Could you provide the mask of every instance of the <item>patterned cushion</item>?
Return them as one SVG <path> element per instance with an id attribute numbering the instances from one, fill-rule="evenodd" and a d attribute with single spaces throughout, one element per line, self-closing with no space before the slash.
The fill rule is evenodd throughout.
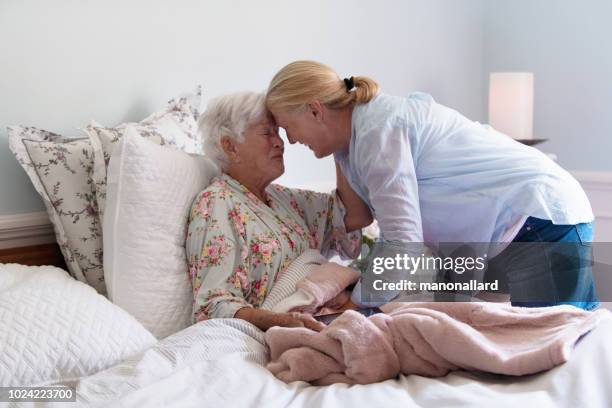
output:
<path id="1" fill-rule="evenodd" d="M 83 138 L 57 142 L 22 139 L 35 172 L 44 190 L 42 196 L 49 201 L 53 209 L 54 225 L 59 229 L 58 242 L 63 249 L 67 264 L 77 279 L 84 281 L 93 287 L 100 293 L 106 294 L 102 264 L 102 232 L 92 179 L 93 150 L 88 138 Z"/>
<path id="2" fill-rule="evenodd" d="M 8 126 L 9 146 L 42 198 L 54 228 L 57 240 L 72 276 L 94 287 L 99 293 L 106 294 L 103 269 L 102 235 L 100 210 L 103 206 L 106 192 L 106 168 L 114 142 L 120 139 L 126 124 L 111 128 L 104 128 L 100 126 L 87 127 L 88 138 L 74 139 L 34 127 Z M 169 145 L 188 152 L 201 152 L 201 143 L 197 133 L 197 118 L 201 101 L 201 87 L 195 94 L 170 101 L 165 109 L 152 115 L 135 125 L 144 137 L 163 145 Z"/>
<path id="3" fill-rule="evenodd" d="M 28 175 L 36 190 L 40 194 L 54 228 L 57 240 L 71 275 L 77 279 L 91 285 L 100 293 L 105 294 L 105 286 L 103 281 L 101 228 L 92 180 L 93 150 L 88 138 L 73 139 L 33 127 L 9 126 L 8 131 L 10 148 Z"/>
<path id="4" fill-rule="evenodd" d="M 125 123 L 113 128 L 102 127 L 94 122 L 85 129 L 89 135 L 94 151 L 94 164 L 93 177 L 100 216 L 103 221 L 106 196 L 107 184 L 106 180 L 109 161 L 116 143 L 120 141 L 128 127 L 132 127 L 143 137 L 160 145 L 165 145 L 189 153 L 203 154 L 202 144 L 197 132 L 197 120 L 199 113 L 199 106 L 201 98 L 201 88 L 197 88 L 196 99 L 185 97 L 170 101 L 165 111 L 155 113 L 138 123 Z"/>

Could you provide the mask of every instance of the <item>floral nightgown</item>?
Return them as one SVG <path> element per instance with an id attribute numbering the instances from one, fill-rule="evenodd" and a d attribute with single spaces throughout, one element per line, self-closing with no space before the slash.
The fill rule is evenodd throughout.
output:
<path id="1" fill-rule="evenodd" d="M 192 206 L 186 248 L 194 299 L 193 322 L 209 318 L 230 318 L 242 307 L 257 307 L 262 304 L 272 285 L 293 261 L 308 248 L 318 249 L 325 255 L 329 256 L 336 252 L 345 257 L 354 258 L 359 254 L 361 234 L 359 230 L 347 234 L 344 225 L 345 210 L 336 193 L 328 194 L 289 188 L 274 184 L 266 188 L 269 205 L 263 202 L 240 183 L 228 175 L 224 174 L 213 180 L 212 184 L 196 197 Z"/>

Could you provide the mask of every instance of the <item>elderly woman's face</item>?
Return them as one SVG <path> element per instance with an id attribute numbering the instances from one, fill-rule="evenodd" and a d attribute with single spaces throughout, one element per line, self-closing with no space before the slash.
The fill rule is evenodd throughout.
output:
<path id="1" fill-rule="evenodd" d="M 243 165 L 245 169 L 261 176 L 271 181 L 281 176 L 284 172 L 284 143 L 278 133 L 278 128 L 271 117 L 267 117 L 260 121 L 250 126 L 244 131 L 244 142 L 236 144 L 236 152 L 241 164 Z"/>

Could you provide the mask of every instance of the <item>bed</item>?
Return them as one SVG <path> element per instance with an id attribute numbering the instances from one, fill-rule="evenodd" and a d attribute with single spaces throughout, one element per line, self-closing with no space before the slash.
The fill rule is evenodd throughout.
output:
<path id="1" fill-rule="evenodd" d="M 231 318 L 200 323 L 163 340 L 137 357 L 77 382 L 78 400 L 96 405 L 164 407 L 213 406 L 275 407 L 290 406 L 419 406 L 424 407 L 477 406 L 608 407 L 612 401 L 612 392 L 609 386 L 612 382 L 612 351 L 608 344 L 612 332 L 612 320 L 606 321 L 579 342 L 570 361 L 545 373 L 517 378 L 466 372 L 457 372 L 438 379 L 415 376 L 406 376 L 376 384 L 348 386 L 339 384 L 325 387 L 315 387 L 303 382 L 286 384 L 276 379 L 261 364 L 266 361 L 266 349 L 261 332 L 248 323 Z"/>
<path id="2" fill-rule="evenodd" d="M 76 293 L 77 289 L 96 300 L 96 308 L 104 311 L 102 315 L 115 322 L 122 321 L 111 330 L 105 330 L 103 325 L 81 324 L 74 330 L 75 319 L 82 319 L 82 315 L 64 316 L 59 325 L 96 340 L 82 360 L 91 362 L 100 347 L 106 349 L 105 356 L 111 356 L 116 360 L 103 369 L 104 362 L 90 368 L 85 375 L 66 375 L 59 379 L 31 385 L 61 385 L 76 387 L 77 406 L 172 407 L 206 406 L 269 407 L 300 406 L 418 406 L 422 407 L 470 406 L 609 407 L 612 401 L 612 349 L 608 346 L 612 333 L 612 319 L 606 319 L 594 330 L 579 341 L 569 362 L 544 373 L 520 377 L 510 377 L 463 371 L 455 372 L 442 378 L 428 378 L 412 375 L 374 384 L 349 386 L 341 384 L 317 388 L 304 382 L 285 383 L 277 379 L 264 367 L 269 357 L 262 331 L 247 322 L 237 319 L 218 319 L 200 322 L 159 341 L 155 339 L 138 323 L 127 318 L 124 313 L 88 286 L 69 277 L 66 272 L 54 267 L 29 267 L 14 265 L 0 265 L 4 278 L 18 271 L 24 276 L 39 276 L 53 272 L 53 281 L 36 279 L 24 285 L 24 293 L 33 292 L 35 283 L 45 290 L 61 277 L 68 285 L 79 286 L 65 288 L 70 293 Z M 34 336 L 27 330 L 21 329 L 21 336 L 12 336 L 13 346 L 19 347 L 31 339 L 29 355 L 39 350 L 39 346 L 59 337 L 58 330 L 46 328 L 45 335 Z M 130 349 L 108 336 L 115 336 L 121 330 L 121 338 L 130 338 Z M 0 309 L 13 299 L 9 296 L 12 292 L 3 291 Z M 51 311 L 60 301 L 46 297 L 50 303 L 44 308 Z M 15 278 L 3 288 L 15 288 L 20 281 Z M 43 316 L 38 315 L 32 320 L 37 328 Z M 64 403 L 49 403 L 41 406 L 68 406 Z M 27 365 L 35 364 L 41 358 L 33 358 Z M 72 343 L 76 341 L 69 336 L 66 341 Z M 40 305 L 34 305 L 35 310 L 40 310 Z"/>

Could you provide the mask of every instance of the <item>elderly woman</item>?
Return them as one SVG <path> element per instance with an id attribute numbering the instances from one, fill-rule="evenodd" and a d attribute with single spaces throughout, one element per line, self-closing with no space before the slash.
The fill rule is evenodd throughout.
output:
<path id="1" fill-rule="evenodd" d="M 270 183 L 284 173 L 284 144 L 278 133 L 278 128 L 267 111 L 263 94 L 244 92 L 221 97 L 210 102 L 208 108 L 199 119 L 199 127 L 204 140 L 206 154 L 218 163 L 223 174 L 214 179 L 209 187 L 197 195 L 192 206 L 186 247 L 194 294 L 193 321 L 214 318 L 239 318 L 249 321 L 263 330 L 273 326 L 304 326 L 318 330 L 323 326 L 310 316 L 296 313 L 275 313 L 258 309 L 274 283 L 293 261 L 308 248 L 318 249 L 325 255 L 337 250 L 341 255 L 353 258 L 358 254 L 360 243 L 360 228 L 371 224 L 372 217 L 367 207 L 352 190 L 337 167 L 337 191 L 331 195 L 304 190 L 293 189 Z"/>

